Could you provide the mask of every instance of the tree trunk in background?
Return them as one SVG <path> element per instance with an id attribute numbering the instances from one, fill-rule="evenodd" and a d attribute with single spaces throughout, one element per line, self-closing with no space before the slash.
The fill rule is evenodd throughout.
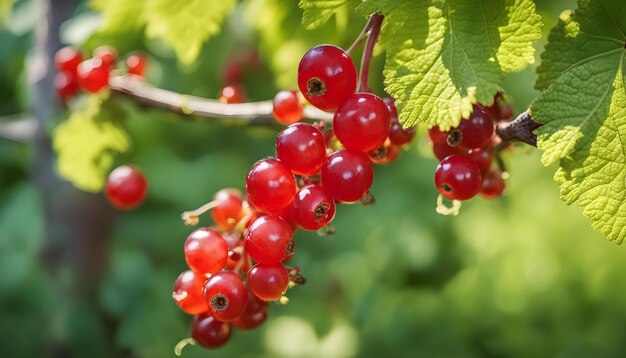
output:
<path id="1" fill-rule="evenodd" d="M 41 194 L 45 219 L 44 245 L 41 257 L 43 266 L 51 281 L 51 287 L 62 304 L 90 305 L 104 324 L 108 337 L 104 337 L 107 344 L 111 348 L 115 323 L 101 314 L 98 308 L 97 289 L 107 265 L 108 257 L 107 239 L 110 235 L 114 220 L 114 212 L 100 195 L 94 195 L 79 191 L 58 177 L 55 171 L 55 161 L 49 134 L 52 120 L 59 117 L 63 112 L 54 89 L 54 77 L 56 72 L 54 64 L 54 56 L 57 50 L 62 47 L 59 32 L 60 25 L 74 14 L 78 0 L 46 0 L 36 31 L 34 53 L 29 59 L 27 70 L 32 92 L 32 101 L 31 111 L 39 125 L 34 147 L 34 158 L 32 171 L 33 179 Z M 67 341 L 53 341 L 46 351 L 46 355 L 57 356 L 75 355 Z M 106 356 L 115 352 L 97 352 Z"/>

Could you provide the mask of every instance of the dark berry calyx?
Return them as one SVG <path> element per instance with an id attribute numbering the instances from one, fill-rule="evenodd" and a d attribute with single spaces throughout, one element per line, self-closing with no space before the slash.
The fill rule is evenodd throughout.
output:
<path id="1" fill-rule="evenodd" d="M 330 205 L 327 203 L 321 203 L 314 211 L 314 217 L 316 221 L 320 221 L 324 219 L 327 214 L 329 209 L 330 209 Z"/>
<path id="2" fill-rule="evenodd" d="M 285 251 L 285 256 L 289 256 L 293 254 L 294 252 L 295 246 L 295 242 L 292 238 L 289 243 Z"/>
<path id="3" fill-rule="evenodd" d="M 447 141 L 448 145 L 454 147 L 460 144 L 463 140 L 463 132 L 458 129 L 454 128 L 449 131 L 447 138 Z"/>
<path id="4" fill-rule="evenodd" d="M 215 295 L 211 300 L 211 307 L 217 311 L 222 311 L 229 307 L 229 301 L 222 293 Z"/>
<path id="5" fill-rule="evenodd" d="M 319 96 L 324 95 L 327 91 L 326 85 L 324 81 L 316 77 L 313 77 L 308 80 L 307 85 L 307 94 L 310 96 Z"/>
<path id="6" fill-rule="evenodd" d="M 451 186 L 449 184 L 445 183 L 441 185 L 442 189 L 446 192 L 451 192 L 452 190 Z"/>

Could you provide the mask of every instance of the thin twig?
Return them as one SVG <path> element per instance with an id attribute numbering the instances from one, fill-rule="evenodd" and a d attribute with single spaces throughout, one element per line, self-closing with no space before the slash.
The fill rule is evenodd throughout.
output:
<path id="1" fill-rule="evenodd" d="M 346 52 L 350 55 L 362 42 L 369 34 L 371 28 L 373 17 L 370 17 L 361 32 L 350 47 L 348 49 Z"/>
<path id="2" fill-rule="evenodd" d="M 228 120 L 241 124 L 251 125 L 262 124 L 276 124 L 272 112 L 272 100 L 267 101 L 236 104 L 227 104 L 217 100 L 187 95 L 154 87 L 147 84 L 139 79 L 126 76 L 117 76 L 110 79 L 109 86 L 113 95 L 128 98 L 142 106 L 163 109 L 180 115 L 190 120 L 200 118 Z M 316 121 L 332 121 L 332 114 L 320 110 L 311 106 L 304 106 L 304 118 Z"/>
<path id="3" fill-rule="evenodd" d="M 358 92 L 369 92 L 369 87 L 368 82 L 370 65 L 373 54 L 373 50 L 379 36 L 384 15 L 376 13 L 370 17 L 371 27 L 369 35 L 363 53 L 359 76 Z"/>

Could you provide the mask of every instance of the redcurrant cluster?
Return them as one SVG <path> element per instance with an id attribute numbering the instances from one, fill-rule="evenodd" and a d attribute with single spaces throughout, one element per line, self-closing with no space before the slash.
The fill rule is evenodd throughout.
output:
<path id="1" fill-rule="evenodd" d="M 55 87 L 61 99 L 65 102 L 77 94 L 80 89 L 90 93 L 96 93 L 107 86 L 111 72 L 114 68 L 118 57 L 117 51 L 113 47 L 107 46 L 98 47 L 93 53 L 92 58 L 84 60 L 83 55 L 74 47 L 68 46 L 58 50 L 55 56 L 55 63 L 58 70 L 55 79 Z M 126 70 L 129 75 L 142 76 L 145 70 L 146 64 L 146 58 L 140 53 L 130 54 L 126 60 Z"/>
<path id="2" fill-rule="evenodd" d="M 461 120 L 460 125 L 444 132 L 436 126 L 430 128 L 428 132 L 432 143 L 432 149 L 435 155 L 440 161 L 435 172 L 435 183 L 442 196 L 450 200 L 457 200 L 461 201 L 470 199 L 478 194 L 489 199 L 501 196 L 505 188 L 504 176 L 501 169 L 493 165 L 494 157 L 494 148 L 498 143 L 499 138 L 495 134 L 495 127 L 496 121 L 511 120 L 512 114 L 511 106 L 504 102 L 500 93 L 495 97 L 493 106 L 487 107 L 479 104 L 473 105 L 473 111 L 469 118 Z"/>
<path id="3" fill-rule="evenodd" d="M 410 142 L 415 133 L 401 129 L 393 100 L 384 100 L 370 93 L 355 93 L 357 74 L 355 66 L 348 54 L 336 46 L 322 45 L 313 48 L 304 55 L 299 66 L 298 81 L 302 94 L 312 105 L 327 111 L 335 111 L 332 128 L 325 129 L 325 123 L 311 124 L 300 122 L 303 116 L 303 104 L 296 91 L 281 91 L 275 96 L 273 112 L 278 122 L 288 125 L 276 138 L 276 156 L 259 160 L 252 167 L 246 178 L 246 199 L 236 189 L 223 189 L 216 194 L 211 202 L 194 211 L 183 213 L 183 219 L 189 224 L 198 224 L 199 215 L 209 210 L 216 227 L 196 229 L 185 241 L 185 258 L 190 270 L 183 272 L 175 282 L 173 297 L 182 310 L 195 316 L 191 330 L 192 339 L 200 345 L 211 348 L 220 346 L 229 339 L 232 329 L 252 329 L 263 323 L 268 313 L 268 301 L 286 301 L 285 292 L 289 288 L 305 282 L 298 268 L 284 266 L 294 255 L 295 242 L 292 236 L 299 228 L 310 231 L 332 232 L 328 225 L 335 217 L 336 203 L 366 202 L 374 176 L 372 163 L 386 163 L 396 158 L 400 147 Z"/>

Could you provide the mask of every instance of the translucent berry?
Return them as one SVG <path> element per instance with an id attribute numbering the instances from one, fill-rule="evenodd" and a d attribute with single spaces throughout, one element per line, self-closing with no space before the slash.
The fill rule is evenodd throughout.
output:
<path id="1" fill-rule="evenodd" d="M 147 60 L 143 54 L 139 53 L 134 53 L 127 58 L 126 63 L 128 69 L 128 73 L 138 76 L 143 76 L 146 68 Z"/>
<path id="2" fill-rule="evenodd" d="M 306 230 L 315 231 L 323 227 L 332 221 L 335 215 L 335 204 L 332 196 L 320 185 L 311 185 L 303 188 L 297 193 L 293 203 L 293 210 L 295 219 L 299 226 Z"/>
<path id="3" fill-rule="evenodd" d="M 324 137 L 322 133 L 316 126 L 306 123 L 295 123 L 290 125 L 278 134 L 276 141 L 276 157 L 295 174 L 308 176 L 318 173 L 322 166 L 326 157 L 326 149 Z"/>
<path id="4" fill-rule="evenodd" d="M 284 90 L 277 93 L 273 100 L 273 117 L 280 123 L 287 125 L 300 121 L 303 114 L 303 107 L 298 98 L 297 92 Z"/>
<path id="5" fill-rule="evenodd" d="M 113 170 L 109 175 L 106 185 L 106 197 L 113 206 L 119 209 L 126 210 L 133 209 L 139 206 L 145 198 L 147 193 L 147 182 L 141 171 L 135 167 L 127 165 L 123 165 Z"/>
<path id="6" fill-rule="evenodd" d="M 78 93 L 79 87 L 78 81 L 74 72 L 64 71 L 56 73 L 54 82 L 55 88 L 60 98 L 65 101 L 74 96 Z"/>
<path id="7" fill-rule="evenodd" d="M 106 66 L 110 69 L 114 66 L 118 56 L 117 50 L 110 46 L 101 46 L 96 48 L 93 53 L 93 57 L 100 58 Z"/>
<path id="8" fill-rule="evenodd" d="M 379 147 L 384 143 L 388 136 L 390 128 L 390 117 L 389 110 L 381 98 L 369 93 L 356 93 L 347 98 L 338 108 L 334 116 L 333 123 L 333 129 L 337 138 L 343 145 L 347 149 L 363 152 L 369 152 Z"/>
<path id="9" fill-rule="evenodd" d="M 205 275 L 209 274 L 213 274 L 221 270 L 226 264 L 228 257 L 228 245 L 220 232 L 212 228 L 199 228 L 191 233 L 186 240 L 184 245 L 185 257 L 187 263 L 190 268 L 197 273 Z"/>
<path id="10" fill-rule="evenodd" d="M 488 171 L 491 166 L 493 158 L 493 149 L 490 147 L 483 148 L 478 148 L 470 150 L 468 154 L 473 161 L 477 164 L 482 173 Z"/>
<path id="11" fill-rule="evenodd" d="M 230 323 L 235 327 L 242 330 L 248 330 L 253 329 L 257 327 L 263 323 L 267 318 L 269 309 L 268 304 L 264 301 L 260 300 L 255 294 L 248 290 L 248 302 L 245 310 L 243 314 L 236 320 Z"/>
<path id="12" fill-rule="evenodd" d="M 375 164 L 387 164 L 392 162 L 396 160 L 400 154 L 400 147 L 394 144 L 388 139 L 387 139 L 383 145 L 372 152 L 368 153 L 370 160 Z"/>
<path id="13" fill-rule="evenodd" d="M 435 183 L 440 193 L 446 198 L 450 200 L 466 200 L 471 198 L 480 192 L 481 188 L 482 179 L 480 170 L 477 165 L 469 156 L 463 155 L 452 155 L 443 159 L 436 168 L 435 177 Z"/>
<path id="14" fill-rule="evenodd" d="M 258 298 L 264 301 L 273 301 L 278 299 L 281 297 L 288 287 L 289 281 L 289 275 L 286 268 L 281 264 L 257 264 L 247 273 L 247 282 L 250 289 Z"/>
<path id="15" fill-rule="evenodd" d="M 246 308 L 248 300 L 248 292 L 242 280 L 239 275 L 231 271 L 221 271 L 210 276 L 206 282 L 204 288 L 204 297 L 211 313 L 215 318 L 221 321 L 228 322 L 236 320 L 242 315 Z"/>
<path id="16" fill-rule="evenodd" d="M 415 135 L 415 128 L 404 129 L 400 123 L 398 117 L 397 110 L 395 106 L 395 100 L 392 98 L 385 98 L 384 101 L 389 111 L 390 115 L 390 122 L 389 139 L 394 145 L 398 146 L 402 146 L 407 144 L 411 142 Z"/>
<path id="17" fill-rule="evenodd" d="M 237 224 L 243 217 L 245 213 L 244 212 L 242 196 L 241 192 L 237 189 L 227 188 L 219 191 L 214 195 L 213 199 L 216 205 L 211 211 L 211 216 L 216 225 L 222 230 L 228 232 L 233 230 Z"/>
<path id="18" fill-rule="evenodd" d="M 246 190 L 249 202 L 253 207 L 260 211 L 267 213 L 275 213 L 290 204 L 294 197 L 296 192 L 296 186 L 294 177 L 289 168 L 280 161 L 272 158 L 266 158 L 256 162 L 249 173 L 246 179 Z"/>
<path id="19" fill-rule="evenodd" d="M 493 199 L 499 197 L 503 194 L 505 187 L 505 182 L 502 175 L 502 172 L 498 170 L 489 170 L 484 176 L 482 182 L 482 188 L 480 192 L 481 196 L 482 196 L 488 199 Z"/>
<path id="20" fill-rule="evenodd" d="M 206 348 L 216 348 L 221 346 L 227 342 L 231 335 L 231 328 L 229 323 L 220 321 L 216 319 L 209 313 L 204 313 L 194 317 L 191 326 L 191 335 L 195 342 Z"/>
<path id="21" fill-rule="evenodd" d="M 174 290 L 172 296 L 179 307 L 186 313 L 194 315 L 206 312 L 208 308 L 203 295 L 203 289 L 206 278 L 204 275 L 197 274 L 192 271 L 188 270 L 179 275 L 174 284 Z"/>
<path id="22" fill-rule="evenodd" d="M 298 85 L 301 92 L 307 100 L 314 106 L 326 111 L 333 111 L 349 97 L 355 91 L 357 80 L 357 73 L 356 68 L 352 60 L 347 53 L 340 48 L 332 45 L 318 45 L 307 52 L 301 60 L 298 69 Z"/>
<path id="23" fill-rule="evenodd" d="M 291 230 L 286 222 L 278 216 L 270 215 L 259 217 L 254 221 L 247 231 L 245 237 L 244 248 L 253 260 L 260 263 L 273 264 L 280 263 L 284 258 L 290 243 L 292 236 Z"/>
<path id="24" fill-rule="evenodd" d="M 55 65 L 59 71 L 63 71 L 70 72 L 75 74 L 77 70 L 78 65 L 82 62 L 83 58 L 79 51 L 73 47 L 69 46 L 66 46 L 57 51 L 55 55 Z"/>
<path id="25" fill-rule="evenodd" d="M 292 203 L 284 208 L 277 212 L 276 215 L 283 219 L 289 226 L 291 230 L 292 234 L 294 234 L 298 229 L 298 225 L 295 219 L 293 208 L 293 200 Z"/>
<path id="26" fill-rule="evenodd" d="M 451 155 L 464 155 L 468 154 L 468 149 L 460 146 L 451 146 L 445 142 L 442 143 L 438 142 L 432 142 L 432 149 L 435 156 L 438 160 L 442 160 L 447 157 Z"/>
<path id="27" fill-rule="evenodd" d="M 244 91 L 242 87 L 238 85 L 229 85 L 220 90 L 218 94 L 218 99 L 222 102 L 229 104 L 241 103 L 245 102 L 245 96 Z"/>
<path id="28" fill-rule="evenodd" d="M 91 58 L 80 63 L 77 69 L 78 77 L 78 81 L 81 87 L 86 91 L 92 93 L 98 92 L 108 84 L 110 73 L 109 65 L 108 67 L 100 58 Z"/>
<path id="29" fill-rule="evenodd" d="M 344 150 L 340 150 L 328 156 L 322 169 L 321 175 L 323 186 L 334 199 L 341 202 L 349 203 L 358 201 L 367 194 L 373 182 L 374 173 L 373 172 L 372 164 L 367 155 L 359 152 Z"/>
<path id="30" fill-rule="evenodd" d="M 460 145 L 466 148 L 472 149 L 477 148 L 481 148 L 489 144 L 495 131 L 494 120 L 482 105 L 475 104 L 473 111 L 469 118 L 470 119 L 462 119 L 458 127 L 454 128 L 449 131 L 448 143 L 452 145 Z"/>

